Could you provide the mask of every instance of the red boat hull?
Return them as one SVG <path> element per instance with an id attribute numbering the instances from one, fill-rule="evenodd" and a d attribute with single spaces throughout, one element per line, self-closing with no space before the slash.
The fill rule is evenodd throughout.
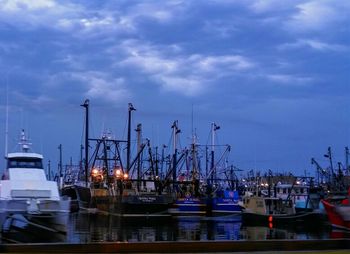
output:
<path id="1" fill-rule="evenodd" d="M 348 202 L 344 202 L 341 204 L 333 204 L 331 203 L 326 200 L 322 200 L 322 202 L 324 206 L 328 218 L 333 227 L 350 230 L 350 206 Z"/>

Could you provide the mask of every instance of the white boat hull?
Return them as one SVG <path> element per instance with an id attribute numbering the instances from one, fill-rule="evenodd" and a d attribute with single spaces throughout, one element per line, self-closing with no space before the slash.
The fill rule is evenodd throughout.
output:
<path id="1" fill-rule="evenodd" d="M 38 210 L 34 212 L 28 211 L 28 206 L 30 206 L 30 202 L 27 200 L 0 200 L 0 223 L 2 231 L 10 230 L 12 223 L 16 221 L 20 221 L 25 224 L 30 224 L 39 228 L 46 229 L 53 232 L 56 231 L 61 233 L 65 233 L 67 231 L 66 227 L 68 223 L 69 218 L 70 200 L 50 201 L 52 200 L 41 200 L 37 205 Z"/>

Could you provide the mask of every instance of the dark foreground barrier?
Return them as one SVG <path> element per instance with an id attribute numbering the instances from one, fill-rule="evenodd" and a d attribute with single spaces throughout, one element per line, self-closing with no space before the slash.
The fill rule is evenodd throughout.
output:
<path id="1" fill-rule="evenodd" d="M 330 239 L 328 240 L 276 240 L 254 241 L 197 241 L 175 242 L 114 242 L 100 243 L 78 244 L 54 244 L 50 243 L 44 244 L 4 244 L 0 245 L 0 252 L 33 253 L 47 252 L 54 253 L 125 253 L 129 252 L 138 253 L 198 253 L 203 252 L 207 253 L 212 252 L 239 252 L 262 251 L 288 251 L 311 250 L 331 250 L 350 249 L 350 239 Z"/>

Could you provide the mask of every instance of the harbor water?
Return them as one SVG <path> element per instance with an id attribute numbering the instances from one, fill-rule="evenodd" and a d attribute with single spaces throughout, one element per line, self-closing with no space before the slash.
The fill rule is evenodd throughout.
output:
<path id="1" fill-rule="evenodd" d="M 167 241 L 189 241 L 244 240 L 248 241 L 259 240 L 279 239 L 290 240 L 309 240 L 343 238 L 350 238 L 350 233 L 346 232 L 332 230 L 327 220 L 321 221 L 317 225 L 307 226 L 301 225 L 275 228 L 272 223 L 267 227 L 246 225 L 241 221 L 240 216 L 235 216 L 207 217 L 203 216 L 193 217 L 188 216 L 184 217 L 172 217 L 168 216 L 160 217 L 150 217 L 145 216 L 135 217 L 122 217 L 117 215 L 94 212 L 94 213 L 82 211 L 82 212 L 71 213 L 70 216 L 66 234 L 51 232 L 51 237 L 40 228 L 35 228 L 28 229 L 28 225 L 18 225 L 12 228 L 10 232 L 2 232 L 2 243 L 24 243 L 33 242 L 37 243 L 52 242 L 75 243 L 118 242 L 144 242 Z"/>

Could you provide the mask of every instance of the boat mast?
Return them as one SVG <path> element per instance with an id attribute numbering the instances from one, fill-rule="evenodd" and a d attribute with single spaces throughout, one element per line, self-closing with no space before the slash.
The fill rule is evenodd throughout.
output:
<path id="1" fill-rule="evenodd" d="M 216 179 L 216 169 L 214 164 L 215 164 L 214 152 L 215 150 L 215 131 L 221 128 L 213 122 L 211 125 L 211 144 L 211 170 L 212 174 L 211 176 L 212 180 L 212 184 L 214 183 L 214 179 Z"/>
<path id="2" fill-rule="evenodd" d="M 79 172 L 82 172 L 83 170 L 83 153 L 84 147 L 81 143 L 80 148 L 80 155 L 79 168 Z M 79 180 L 79 177 L 78 178 Z"/>
<path id="3" fill-rule="evenodd" d="M 133 107 L 132 103 L 129 103 L 128 106 L 128 126 L 127 143 L 127 162 L 126 169 L 127 173 L 129 173 L 130 167 L 130 149 L 131 131 L 131 112 L 137 110 Z"/>
<path id="4" fill-rule="evenodd" d="M 198 173 L 197 165 L 197 161 L 196 146 L 196 138 L 194 134 L 192 136 L 192 168 L 193 172 L 192 177 L 192 181 L 193 181 L 197 178 L 196 174 Z"/>
<path id="5" fill-rule="evenodd" d="M 179 128 L 178 130 L 178 120 L 175 120 L 172 126 L 171 127 L 173 130 L 173 173 L 173 189 L 175 192 L 176 186 L 176 180 L 177 176 L 176 172 L 177 164 L 177 134 L 181 132 Z"/>
<path id="6" fill-rule="evenodd" d="M 155 157 L 154 155 L 155 159 L 154 157 L 155 162 L 154 160 L 155 166 L 155 177 L 158 181 L 160 178 L 158 177 L 160 177 L 159 173 L 159 169 L 158 160 L 159 159 L 158 156 L 158 146 L 157 146 L 153 149 L 155 149 Z"/>
<path id="7" fill-rule="evenodd" d="M 164 174 L 163 170 L 164 166 L 165 156 L 165 151 L 164 151 L 167 146 L 163 144 L 162 147 L 161 161 L 160 174 L 162 177 L 163 179 L 164 175 L 162 174 Z"/>
<path id="8" fill-rule="evenodd" d="M 198 166 L 197 153 L 196 147 L 197 139 L 196 141 L 196 136 L 193 132 L 192 137 L 192 181 L 194 185 L 193 186 L 193 192 L 196 198 L 197 197 L 199 196 L 199 190 L 200 174 Z"/>
<path id="9" fill-rule="evenodd" d="M 140 154 L 140 152 L 142 148 L 141 146 L 142 146 L 141 140 L 142 138 L 142 125 L 140 122 L 137 126 L 136 130 L 137 134 L 137 154 Z M 139 155 L 137 158 L 137 190 L 140 191 L 141 179 L 141 169 L 140 171 L 141 164 L 141 160 Z"/>
<path id="10" fill-rule="evenodd" d="M 329 158 L 331 173 L 330 179 L 329 179 L 331 183 L 332 187 L 334 184 L 334 172 L 333 163 L 332 156 L 331 147 L 328 147 L 327 152 L 328 153 L 324 155 L 324 157 Z"/>
<path id="11" fill-rule="evenodd" d="M 61 143 L 58 147 L 59 151 L 59 186 L 61 190 L 63 186 L 63 181 L 62 166 L 62 145 Z"/>
<path id="12" fill-rule="evenodd" d="M 87 98 L 84 103 L 84 104 L 80 105 L 85 108 L 85 166 L 85 186 L 88 187 L 88 160 L 89 152 L 88 154 L 89 146 L 89 101 Z"/>

